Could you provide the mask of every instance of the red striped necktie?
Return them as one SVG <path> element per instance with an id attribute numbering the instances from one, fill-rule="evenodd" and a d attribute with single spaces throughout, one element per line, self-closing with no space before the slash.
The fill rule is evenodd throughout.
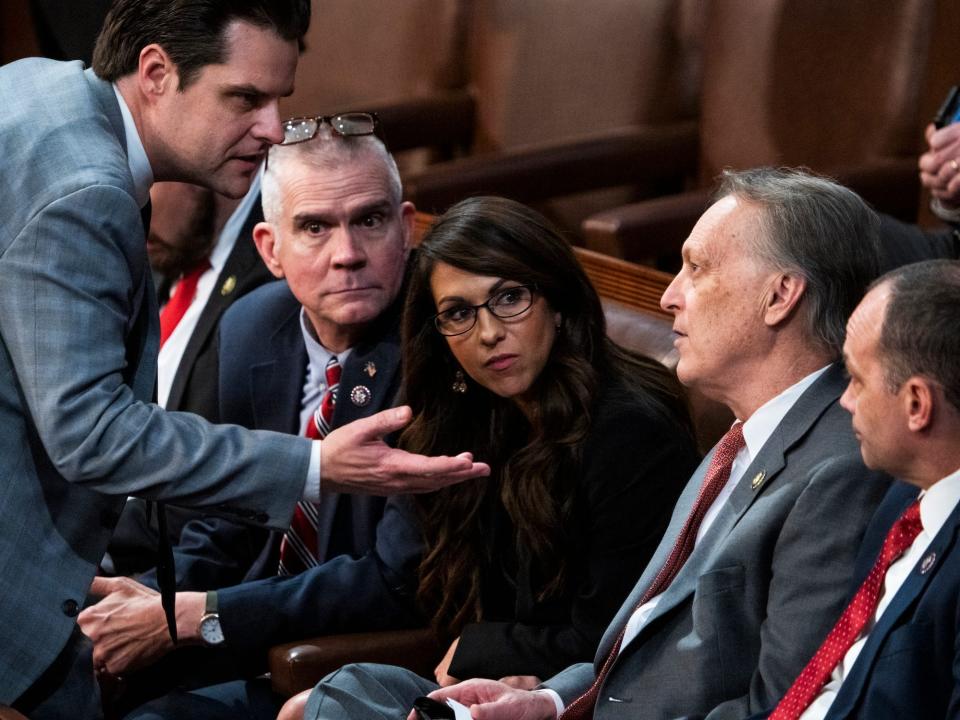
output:
<path id="1" fill-rule="evenodd" d="M 698 531 L 705 515 L 728 481 L 734 460 L 744 444 L 742 423 L 737 422 L 719 442 L 692 508 L 667 559 L 637 605 L 634 611 L 667 589 L 693 551 Z M 571 703 L 560 716 L 560 720 L 586 720 L 592 717 L 601 686 L 620 651 L 626 630 L 626 622 L 594 682 L 589 689 Z"/>
<path id="2" fill-rule="evenodd" d="M 281 542 L 278 575 L 292 575 L 319 564 L 318 553 L 318 514 L 316 504 L 302 500 L 297 505 L 291 523 Z M 332 356 L 326 365 L 325 374 L 327 388 L 322 397 L 320 405 L 308 420 L 304 435 L 312 439 L 322 439 L 330 432 L 338 391 L 341 373 L 341 367 L 336 356 Z"/>
<path id="3" fill-rule="evenodd" d="M 893 562 L 909 548 L 922 530 L 919 505 L 918 501 L 912 503 L 891 528 L 886 537 L 880 553 L 871 571 L 823 643 L 792 685 L 770 716 L 770 720 L 797 720 L 819 694 L 837 666 L 860 635 L 876 611 L 887 570 Z"/>

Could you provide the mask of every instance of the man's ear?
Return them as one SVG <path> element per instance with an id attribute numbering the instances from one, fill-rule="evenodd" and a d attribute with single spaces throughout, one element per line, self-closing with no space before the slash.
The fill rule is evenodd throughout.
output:
<path id="1" fill-rule="evenodd" d="M 153 99 L 166 93 L 175 92 L 179 89 L 179 77 L 177 68 L 164 49 L 155 42 L 144 47 L 140 52 L 137 73 L 137 82 L 142 95 L 147 98 Z"/>
<path id="2" fill-rule="evenodd" d="M 408 256 L 410 251 L 413 247 L 414 241 L 416 210 L 412 202 L 407 201 L 402 203 L 400 207 L 400 219 L 405 251 L 404 256 Z"/>
<path id="3" fill-rule="evenodd" d="M 764 309 L 764 322 L 770 327 L 775 327 L 785 322 L 793 315 L 805 292 L 807 284 L 806 279 L 795 273 L 778 273 L 774 277 L 769 286 Z"/>
<path id="4" fill-rule="evenodd" d="M 919 432 L 928 428 L 933 421 L 935 409 L 934 405 L 938 396 L 942 397 L 942 393 L 939 388 L 934 387 L 930 381 L 921 376 L 912 376 L 906 380 L 900 390 L 901 398 L 904 408 L 909 430 L 913 432 Z"/>
<path id="5" fill-rule="evenodd" d="M 253 238 L 257 249 L 266 266 L 275 277 L 280 278 L 284 277 L 283 269 L 276 252 L 279 241 L 274 228 L 269 222 L 258 222 L 253 229 Z"/>

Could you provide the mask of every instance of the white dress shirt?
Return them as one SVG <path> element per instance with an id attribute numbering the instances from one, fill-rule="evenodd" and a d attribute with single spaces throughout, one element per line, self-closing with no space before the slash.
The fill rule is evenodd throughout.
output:
<path id="1" fill-rule="evenodd" d="M 877 608 L 871 620 L 834 670 L 828 682 L 804 713 L 800 716 L 800 720 L 822 720 L 837 696 L 844 680 L 849 674 L 869 637 L 869 633 L 876 624 L 912 571 L 925 554 L 928 547 L 960 500 L 960 468 L 950 475 L 937 482 L 920 495 L 920 516 L 922 529 L 908 550 L 888 567 Z"/>
<path id="2" fill-rule="evenodd" d="M 743 424 L 744 446 L 735 457 L 728 480 L 704 516 L 697 533 L 694 548 L 698 545 L 754 459 L 780 423 L 799 398 L 826 370 L 828 365 L 807 376 L 761 406 Z M 652 614 L 663 594 L 650 599 L 636 609 L 627 623 L 623 640 L 620 648 L 621 652 L 640 632 Z M 559 694 L 546 687 L 542 692 L 550 694 L 556 704 L 558 717 L 565 707 Z"/>

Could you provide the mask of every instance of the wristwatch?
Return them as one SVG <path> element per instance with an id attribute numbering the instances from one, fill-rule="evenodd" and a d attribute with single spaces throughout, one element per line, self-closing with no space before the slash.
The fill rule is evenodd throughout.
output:
<path id="1" fill-rule="evenodd" d="M 198 629 L 199 635 L 203 643 L 208 646 L 220 646 L 224 641 L 224 637 L 221 626 L 217 606 L 217 593 L 214 591 L 208 591 L 206 595 L 205 611 L 200 619 Z"/>

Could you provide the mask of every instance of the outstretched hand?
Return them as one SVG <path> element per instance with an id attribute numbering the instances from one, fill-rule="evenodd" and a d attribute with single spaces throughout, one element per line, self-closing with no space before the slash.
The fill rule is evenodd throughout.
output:
<path id="1" fill-rule="evenodd" d="M 430 492 L 469 479 L 489 475 L 489 465 L 473 462 L 472 453 L 464 452 L 454 457 L 446 456 L 431 457 L 415 454 L 389 447 L 383 440 L 384 436 L 401 429 L 411 421 L 412 415 L 410 408 L 406 406 L 383 411 L 369 417 L 356 420 L 333 430 L 322 442 L 321 471 L 323 488 L 341 492 L 383 495 Z"/>

